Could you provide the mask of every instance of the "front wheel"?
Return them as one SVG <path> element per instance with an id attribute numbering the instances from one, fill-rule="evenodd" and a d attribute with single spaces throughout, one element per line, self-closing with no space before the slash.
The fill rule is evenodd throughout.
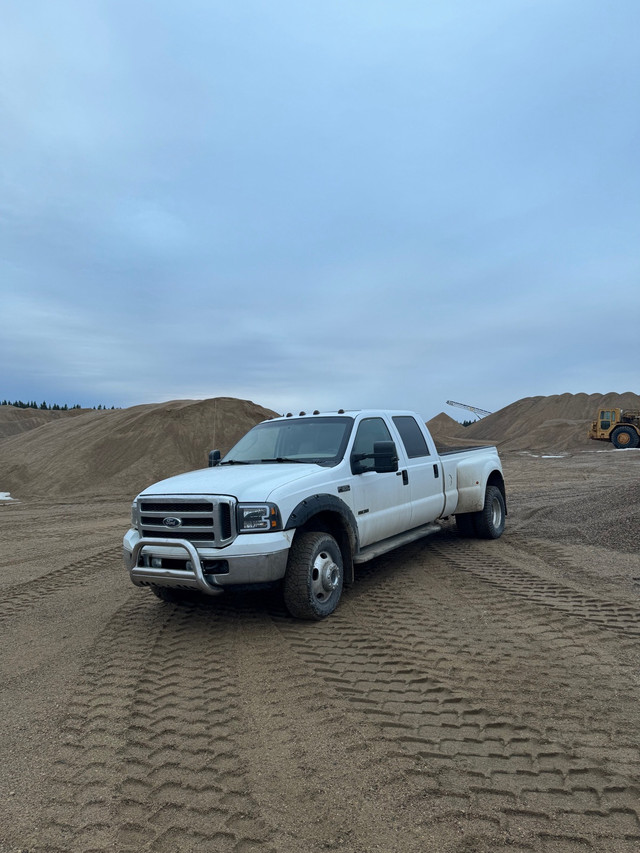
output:
<path id="1" fill-rule="evenodd" d="M 486 489 L 484 506 L 482 510 L 475 514 L 475 525 L 477 536 L 484 539 L 496 539 L 500 537 L 504 530 L 506 518 L 506 509 L 504 497 L 501 491 L 498 487 L 489 484 Z"/>
<path id="2" fill-rule="evenodd" d="M 341 597 L 344 576 L 342 554 L 336 541 L 331 535 L 320 532 L 303 532 L 296 536 L 291 547 L 284 582 L 284 602 L 291 616 L 309 620 L 320 620 L 330 615 L 336 608 Z"/>

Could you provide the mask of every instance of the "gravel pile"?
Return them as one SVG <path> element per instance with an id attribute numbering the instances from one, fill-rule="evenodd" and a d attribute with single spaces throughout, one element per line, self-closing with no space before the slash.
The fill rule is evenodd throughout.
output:
<path id="1" fill-rule="evenodd" d="M 630 392 L 619 393 L 611 392 L 606 394 L 568 394 L 523 398 L 465 428 L 462 437 L 467 444 L 496 444 L 500 450 L 535 451 L 543 453 L 574 452 L 582 450 L 593 450 L 598 444 L 587 437 L 588 428 L 598 409 L 617 407 L 640 411 L 640 395 Z M 452 430 L 442 414 L 428 423 L 437 441 L 450 446 L 459 445 L 461 437 L 458 423 Z"/>

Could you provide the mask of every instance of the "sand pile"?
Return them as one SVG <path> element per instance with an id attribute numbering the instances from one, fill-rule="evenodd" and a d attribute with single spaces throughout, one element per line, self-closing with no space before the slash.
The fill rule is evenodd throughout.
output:
<path id="1" fill-rule="evenodd" d="M 275 413 L 251 402 L 229 398 L 216 398 L 202 401 L 173 401 L 168 403 L 144 405 L 122 410 L 89 411 L 76 416 L 56 419 L 29 431 L 0 441 L 0 489 L 12 492 L 12 497 L 61 496 L 73 494 L 116 495 L 134 495 L 148 484 L 171 475 L 206 466 L 208 451 L 216 447 L 224 453 L 251 427 Z"/>
<path id="2" fill-rule="evenodd" d="M 0 440 L 15 435 L 26 432 L 61 418 L 75 417 L 87 410 L 74 409 L 65 411 L 56 410 L 24 409 L 8 405 L 0 405 Z"/>
<path id="3" fill-rule="evenodd" d="M 180 401 L 139 406 L 122 410 L 55 412 L 0 407 L 0 429 L 14 430 L 6 438 L 0 430 L 0 488 L 16 498 L 76 495 L 81 494 L 131 496 L 152 482 L 183 471 L 207 466 L 207 452 L 216 447 L 225 453 L 251 426 L 275 413 L 251 402 L 227 397 L 200 401 Z M 522 399 L 465 428 L 443 412 L 428 423 L 440 449 L 470 445 L 495 444 L 503 451 L 526 451 L 549 454 L 612 449 L 610 444 L 596 443 L 586 438 L 587 427 L 598 408 L 617 406 L 640 409 L 640 396 L 630 392 L 623 394 L 570 394 Z"/>
<path id="4" fill-rule="evenodd" d="M 456 428 L 451 432 L 447 431 L 446 415 L 440 415 L 431 422 L 438 421 L 440 428 L 433 434 L 440 447 L 444 444 L 454 446 L 464 443 L 471 445 L 481 443 L 495 444 L 502 450 L 520 451 L 525 450 L 546 453 L 576 452 L 582 450 L 611 449 L 611 444 L 597 443 L 587 438 L 587 430 L 598 409 L 617 407 L 640 410 L 640 396 L 632 392 L 618 393 L 611 392 L 607 394 L 568 394 L 524 398 L 464 428 L 462 436 L 457 428 L 462 426 L 451 419 Z"/>
<path id="5" fill-rule="evenodd" d="M 427 424 L 432 436 L 447 436 L 453 438 L 463 438 L 466 432 L 466 428 L 462 424 L 455 420 L 443 412 L 438 415 L 427 422 Z"/>
<path id="6" fill-rule="evenodd" d="M 438 415 L 427 422 L 427 426 L 440 452 L 467 446 L 478 446 L 490 443 L 484 440 L 479 440 L 475 441 L 469 433 L 468 427 L 464 427 L 461 423 L 455 420 L 443 412 Z"/>
<path id="7" fill-rule="evenodd" d="M 588 428 L 598 409 L 618 406 L 628 409 L 640 409 L 640 396 L 631 392 L 619 394 L 611 392 L 605 395 L 597 394 L 568 394 L 525 398 L 514 403 L 468 427 L 469 436 L 474 439 L 495 440 L 504 450 L 533 450 L 553 452 L 580 450 L 592 450 L 600 446 L 586 437 Z M 610 445 L 602 445 L 601 449 Z"/>

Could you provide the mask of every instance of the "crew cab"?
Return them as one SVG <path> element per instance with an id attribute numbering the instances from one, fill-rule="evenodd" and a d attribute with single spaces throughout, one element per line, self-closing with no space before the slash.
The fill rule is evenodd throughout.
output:
<path id="1" fill-rule="evenodd" d="M 134 585 L 149 587 L 161 600 L 176 601 L 192 590 L 212 596 L 231 588 L 281 583 L 287 608 L 294 617 L 317 620 L 332 614 L 339 602 L 344 585 L 355 582 L 355 566 L 441 529 L 437 521 L 454 515 L 461 534 L 496 540 L 503 532 L 507 510 L 502 466 L 495 447 L 476 447 L 439 453 L 425 423 L 414 412 L 376 410 L 289 415 L 262 422 L 249 431 L 223 458 L 215 449 L 209 456 L 209 467 L 176 476 L 149 486 L 134 499 L 131 510 L 131 528 L 124 537 L 124 562 Z"/>

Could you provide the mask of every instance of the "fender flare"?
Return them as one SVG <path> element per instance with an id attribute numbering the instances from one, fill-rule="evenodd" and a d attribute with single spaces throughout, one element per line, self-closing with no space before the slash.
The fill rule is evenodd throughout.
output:
<path id="1" fill-rule="evenodd" d="M 359 533 L 356 519 L 348 505 L 339 498 L 331 494 L 315 494 L 304 499 L 292 510 L 284 526 L 284 531 L 304 526 L 308 520 L 317 515 L 324 512 L 331 512 L 339 515 L 343 520 L 350 542 L 351 557 L 345 565 L 345 582 L 353 582 L 354 578 L 353 556 L 360 551 Z"/>

